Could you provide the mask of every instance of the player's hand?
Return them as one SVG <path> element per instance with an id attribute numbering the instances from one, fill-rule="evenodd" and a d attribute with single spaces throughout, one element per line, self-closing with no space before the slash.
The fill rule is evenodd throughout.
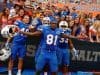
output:
<path id="1" fill-rule="evenodd" d="M 34 29 L 35 27 L 35 25 L 31 25 L 30 24 L 29 29 Z"/>
<path id="2" fill-rule="evenodd" d="M 18 33 L 23 34 L 23 33 L 25 29 L 26 28 L 21 28 L 23 29 L 20 29 Z"/>
<path id="3" fill-rule="evenodd" d="M 18 34 L 19 33 L 22 33 L 24 31 L 19 30 Z"/>
<path id="4" fill-rule="evenodd" d="M 74 48 L 72 49 L 76 58 L 78 58 L 78 51 Z"/>

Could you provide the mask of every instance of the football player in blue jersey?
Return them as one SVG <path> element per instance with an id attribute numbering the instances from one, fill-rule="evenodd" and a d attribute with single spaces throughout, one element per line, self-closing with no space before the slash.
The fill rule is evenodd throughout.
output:
<path id="1" fill-rule="evenodd" d="M 11 51 L 11 56 L 9 60 L 8 69 L 8 75 L 12 75 L 12 70 L 14 62 L 14 61 L 18 55 L 18 70 L 17 75 L 21 75 L 21 73 L 23 65 L 23 59 L 26 53 L 25 43 L 26 41 L 27 36 L 19 33 L 18 33 L 14 36 L 12 37 L 14 38 L 11 38 L 10 37 L 7 41 L 6 45 L 7 47 L 10 41 L 12 44 Z M 29 32 L 28 26 L 29 26 L 28 22 L 29 24 L 29 18 L 31 18 L 27 15 L 24 15 L 22 21 L 17 21 L 16 20 L 15 25 L 18 26 L 19 30 L 27 32 L 28 30 Z M 11 39 L 12 39 L 12 43 L 11 40 Z"/>
<path id="2" fill-rule="evenodd" d="M 74 36 L 68 35 L 63 33 L 62 29 L 57 28 L 57 22 L 56 21 L 52 21 L 50 24 L 50 26 L 40 26 L 36 32 L 26 32 L 20 31 L 21 34 L 24 34 L 32 36 L 41 36 L 39 35 L 43 36 L 41 38 L 41 49 L 39 57 L 37 59 L 36 68 L 37 72 L 36 75 L 40 75 L 41 72 L 46 64 L 48 64 L 50 68 L 51 75 L 57 75 L 58 67 L 58 61 L 56 53 L 58 49 L 57 42 L 58 44 L 58 39 L 59 37 L 70 38 Z"/>
<path id="3" fill-rule="evenodd" d="M 42 25 L 45 27 L 50 25 L 50 21 L 49 17 L 44 17 L 42 20 Z M 35 56 L 35 58 L 36 60 L 40 52 L 41 46 L 41 44 L 39 44 L 39 46 Z M 35 28 L 38 28 L 38 27 L 35 26 Z M 41 26 L 41 25 L 40 24 L 40 26 Z M 38 29 L 36 29 L 36 30 L 37 30 Z"/>
<path id="4" fill-rule="evenodd" d="M 48 17 L 44 17 L 42 20 L 42 25 L 45 26 L 45 27 L 50 25 L 50 18 Z M 37 61 L 37 59 L 40 54 L 41 51 L 41 47 L 42 43 L 40 43 L 37 50 L 35 54 L 35 64 Z M 47 65 L 46 65 L 43 71 L 45 71 L 40 74 L 43 75 L 47 73 L 47 69 L 48 69 Z M 38 27 L 37 26 L 37 28 L 38 28 Z"/>
<path id="5" fill-rule="evenodd" d="M 73 46 L 73 45 L 70 39 L 66 38 L 61 38 L 63 37 L 59 38 L 58 43 L 58 47 L 59 49 L 57 53 L 59 65 L 60 67 L 60 69 L 63 73 L 63 75 L 68 75 L 67 71 L 68 73 L 68 69 L 70 58 L 69 60 L 70 56 L 69 49 L 70 48 L 75 51 L 76 54 L 75 54 L 77 57 L 77 53 L 74 47 Z M 59 28 L 63 30 L 64 34 L 70 35 L 71 33 L 71 31 L 68 27 L 68 23 L 65 21 L 61 21 L 59 24 Z"/>
<path id="6" fill-rule="evenodd" d="M 36 22 L 32 22 L 30 26 L 29 27 L 29 28 L 31 32 L 35 32 L 39 26 L 43 25 L 44 26 L 49 26 L 50 25 L 50 21 L 49 17 L 44 17 L 42 20 L 41 18 L 42 24 L 38 25 L 38 26 L 35 24 L 34 23 Z M 37 50 L 35 54 L 35 64 L 37 61 L 38 56 L 39 57 L 41 50 L 41 43 L 40 43 Z M 42 72 L 41 75 L 45 73 L 43 72 Z M 33 29 L 34 29 L 34 30 L 33 31 Z"/>

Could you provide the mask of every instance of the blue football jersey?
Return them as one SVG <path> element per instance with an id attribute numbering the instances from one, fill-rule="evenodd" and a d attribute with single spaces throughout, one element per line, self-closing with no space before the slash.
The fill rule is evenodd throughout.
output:
<path id="1" fill-rule="evenodd" d="M 58 41 L 57 43 L 58 39 L 58 38 L 61 34 L 62 32 L 63 31 L 57 28 L 53 30 L 53 28 L 52 30 L 50 26 L 41 26 L 37 29 L 42 32 L 41 43 L 40 41 L 41 45 L 41 49 L 43 50 L 56 51 L 57 49 L 57 45 Z"/>
<path id="2" fill-rule="evenodd" d="M 68 38 L 64 38 L 60 37 L 58 40 L 59 42 L 58 43 L 58 47 L 61 48 L 69 48 L 68 43 Z M 64 34 L 70 35 L 71 34 L 71 30 L 70 29 L 66 29 L 68 30 L 64 31 Z"/>
<path id="3" fill-rule="evenodd" d="M 13 44 L 15 44 L 24 45 L 26 41 L 27 36 L 22 34 L 19 34 L 19 33 L 13 37 Z M 16 21 L 15 24 L 16 25 L 18 26 L 20 30 L 25 31 L 27 32 L 28 30 L 29 32 L 28 25 L 24 23 L 21 21 Z"/>

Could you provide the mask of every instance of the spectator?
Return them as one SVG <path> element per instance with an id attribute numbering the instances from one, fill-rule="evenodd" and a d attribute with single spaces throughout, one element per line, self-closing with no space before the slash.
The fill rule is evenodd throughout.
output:
<path id="1" fill-rule="evenodd" d="M 1 12 L 5 9 L 6 5 L 6 4 L 5 0 L 0 0 L 0 12 Z"/>
<path id="2" fill-rule="evenodd" d="M 36 14 L 38 13 L 35 11 L 33 11 L 32 19 L 31 24 L 31 25 L 35 26 L 36 29 L 39 25 L 42 25 L 41 19 L 38 18 Z"/>
<path id="3" fill-rule="evenodd" d="M 60 11 L 56 9 L 53 13 L 54 13 L 54 16 L 60 16 L 59 12 Z"/>
<path id="4" fill-rule="evenodd" d="M 92 25 L 94 21 L 93 14 L 94 13 L 89 13 L 88 15 L 88 19 L 90 23 L 90 25 Z"/>
<path id="5" fill-rule="evenodd" d="M 55 19 L 53 15 L 54 14 L 51 9 L 50 11 L 49 9 L 48 14 L 49 19 L 50 17 L 50 21 L 54 21 Z"/>
<path id="6" fill-rule="evenodd" d="M 54 16 L 54 17 L 56 20 L 58 24 L 57 25 L 59 24 L 60 20 L 60 16 Z"/>
<path id="7" fill-rule="evenodd" d="M 66 19 L 66 20 L 68 23 L 72 20 L 72 16 L 68 16 L 67 14 Z"/>
<path id="8" fill-rule="evenodd" d="M 14 4 L 19 5 L 19 6 L 24 7 L 24 4 L 25 0 L 14 0 Z"/>
<path id="9" fill-rule="evenodd" d="M 97 14 L 96 16 L 96 20 L 100 20 L 100 14 Z"/>
<path id="10" fill-rule="evenodd" d="M 89 40 L 88 36 L 90 24 L 89 26 L 89 20 L 85 20 L 84 24 L 82 25 L 80 25 L 80 31 L 78 35 L 76 36 L 81 40 L 89 41 L 87 40 Z"/>
<path id="11" fill-rule="evenodd" d="M 24 3 L 25 7 L 31 7 L 31 1 L 30 0 L 26 0 Z"/>
<path id="12" fill-rule="evenodd" d="M 65 21 L 66 17 L 65 19 L 65 16 L 61 16 L 63 17 L 60 17 L 60 21 Z"/>
<path id="13" fill-rule="evenodd" d="M 18 11 L 16 15 L 9 18 L 10 21 L 12 21 L 12 25 L 16 20 L 22 20 L 22 18 L 25 14 L 25 13 L 24 9 L 20 9 L 19 12 Z"/>
<path id="14" fill-rule="evenodd" d="M 18 15 L 17 17 L 20 21 L 22 18 L 25 14 L 25 10 L 23 8 L 18 10 L 20 11 L 16 14 Z"/>
<path id="15" fill-rule="evenodd" d="M 82 24 L 83 25 L 85 21 L 88 17 L 89 16 L 85 13 L 83 11 L 80 15 L 80 24 Z"/>
<path id="16" fill-rule="evenodd" d="M 70 14 L 70 11 L 68 7 L 67 6 L 63 8 L 61 12 L 61 16 L 66 16 Z"/>
<path id="17" fill-rule="evenodd" d="M 75 22 L 76 21 L 72 20 L 69 22 L 69 27 L 72 31 L 71 30 L 72 33 L 70 34 L 73 34 L 73 30 Z"/>
<path id="18" fill-rule="evenodd" d="M 80 18 L 78 16 L 74 21 L 74 25 L 72 30 L 72 34 L 73 36 L 77 36 L 80 32 Z"/>
<path id="19" fill-rule="evenodd" d="M 89 38 L 89 29 L 91 25 L 90 24 L 89 20 L 85 20 L 84 25 L 86 30 L 86 34 Z"/>
<path id="20" fill-rule="evenodd" d="M 10 10 L 9 19 L 16 16 L 16 10 L 12 7 Z"/>
<path id="21" fill-rule="evenodd" d="M 76 11 L 76 8 L 74 7 L 73 6 L 71 14 L 69 15 L 71 15 L 74 20 L 78 15 Z"/>
<path id="22" fill-rule="evenodd" d="M 18 12 L 20 12 L 18 11 L 24 7 L 19 6 L 21 5 L 15 4 L 14 7 L 17 13 Z"/>
<path id="23" fill-rule="evenodd" d="M 7 8 L 12 9 L 10 8 L 15 6 L 14 5 L 13 0 L 8 0 L 6 4 Z"/>
<path id="24" fill-rule="evenodd" d="M 1 28 L 9 24 L 8 22 L 9 10 L 8 8 L 4 8 L 4 9 L 1 16 L 1 21 L 2 25 Z"/>
<path id="25" fill-rule="evenodd" d="M 89 36 L 90 42 L 100 42 L 99 38 L 100 28 L 100 21 L 96 21 L 92 24 L 94 25 L 90 27 L 89 30 Z"/>

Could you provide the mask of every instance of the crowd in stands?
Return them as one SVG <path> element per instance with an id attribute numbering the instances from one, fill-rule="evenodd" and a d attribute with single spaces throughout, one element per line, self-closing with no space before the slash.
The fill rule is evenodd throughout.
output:
<path id="1" fill-rule="evenodd" d="M 33 25 L 35 25 L 37 27 L 40 25 L 42 25 L 42 21 L 44 17 L 49 17 L 50 19 L 50 21 L 56 20 L 58 23 L 59 26 L 60 21 L 66 21 L 68 23 L 68 27 L 72 30 L 72 35 L 73 35 L 79 39 L 85 41 L 96 42 L 100 43 L 100 14 L 98 14 L 94 17 L 93 18 L 93 13 L 86 13 L 84 12 L 80 13 L 75 7 L 69 8 L 69 7 L 65 5 L 63 8 L 59 8 L 56 6 L 52 4 L 51 6 L 49 3 L 44 7 L 43 8 L 43 4 L 39 2 L 37 2 L 34 0 L 0 0 L 0 26 L 1 30 L 4 26 L 9 25 L 13 25 L 16 20 L 20 20 L 22 19 L 25 14 L 26 16 L 26 14 L 30 16 L 30 23 L 28 24 Z"/>

